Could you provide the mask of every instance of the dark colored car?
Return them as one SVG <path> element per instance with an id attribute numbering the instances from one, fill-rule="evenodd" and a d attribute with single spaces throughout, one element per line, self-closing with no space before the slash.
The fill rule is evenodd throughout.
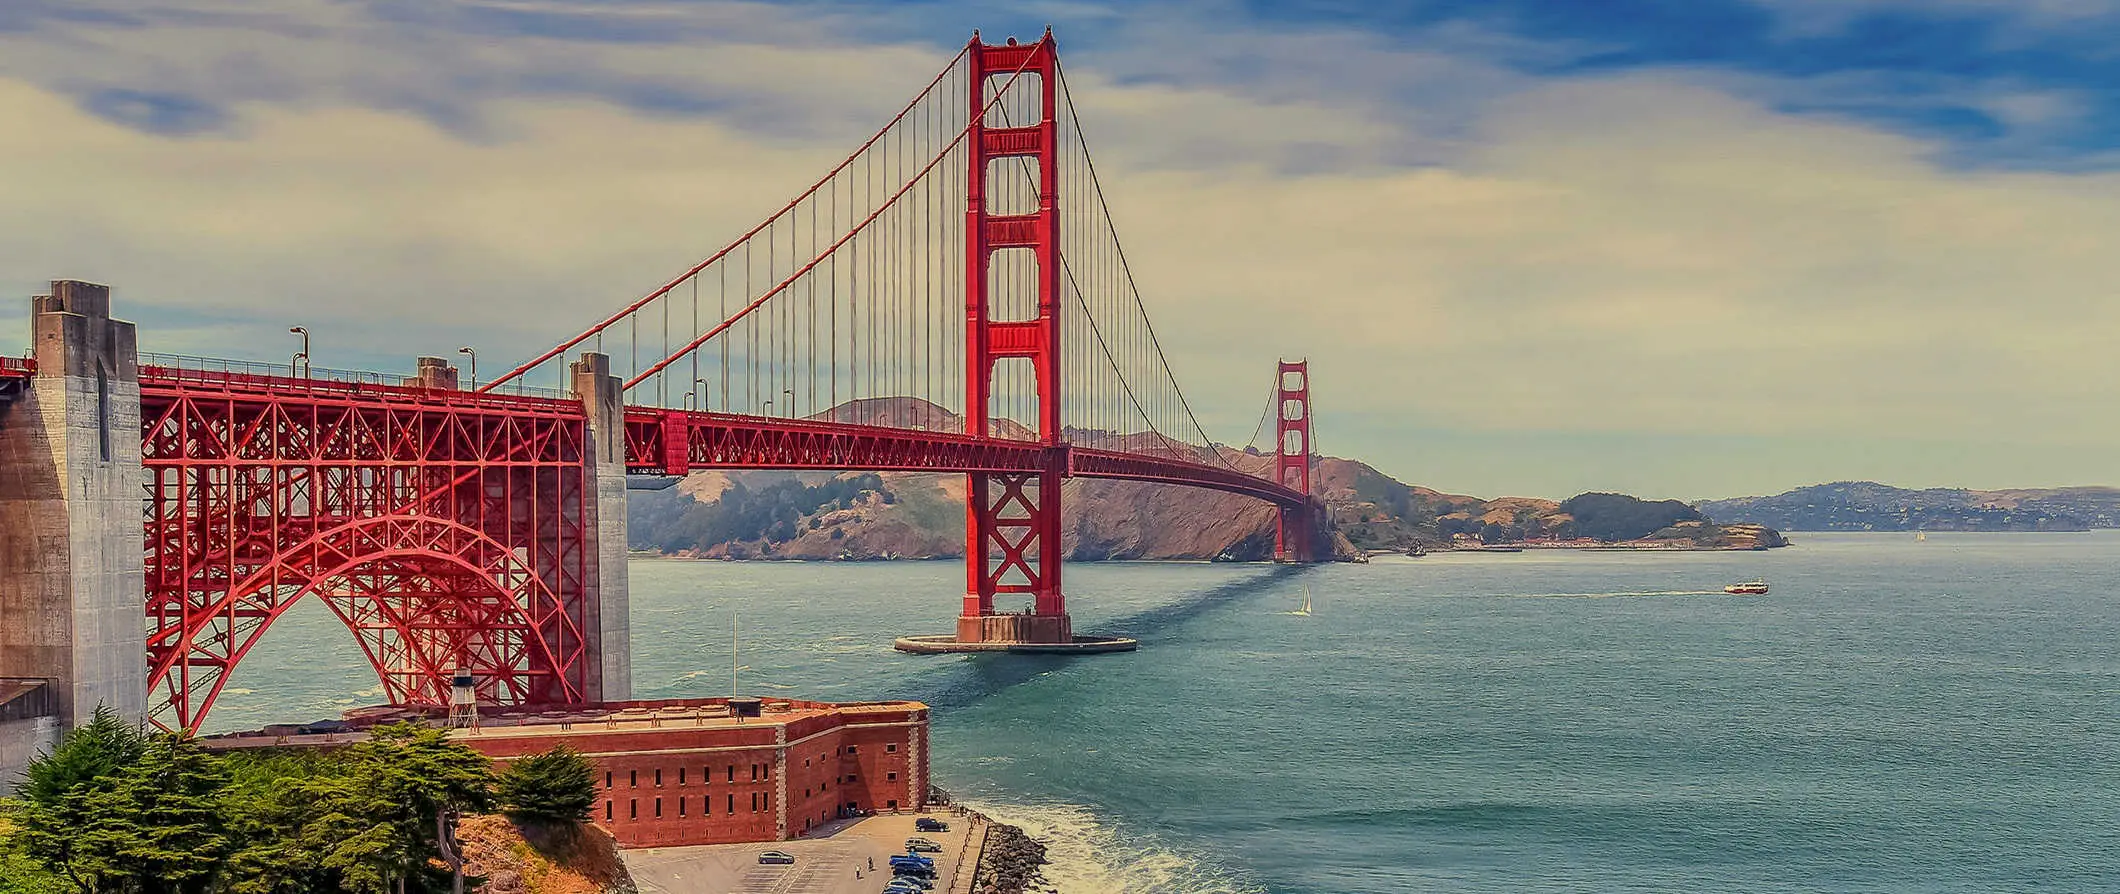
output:
<path id="1" fill-rule="evenodd" d="M 946 832 L 950 830 L 947 823 L 928 817 L 916 818 L 915 825 L 916 830 L 922 832 Z"/>
<path id="2" fill-rule="evenodd" d="M 763 864 L 793 864 L 797 861 L 794 856 L 785 852 L 769 851 L 759 854 L 758 863 Z"/>

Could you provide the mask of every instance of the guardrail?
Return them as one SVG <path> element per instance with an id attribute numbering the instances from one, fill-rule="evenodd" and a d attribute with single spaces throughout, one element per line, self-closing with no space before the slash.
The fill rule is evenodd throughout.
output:
<path id="1" fill-rule="evenodd" d="M 178 372 L 180 378 L 196 381 L 213 378 L 258 380 L 265 379 L 325 384 L 403 388 L 415 377 L 408 374 L 342 369 L 164 353 L 140 352 L 138 364 Z M 560 390 L 511 383 L 484 395 L 488 397 L 512 396 L 551 399 L 572 399 L 572 394 Z"/>

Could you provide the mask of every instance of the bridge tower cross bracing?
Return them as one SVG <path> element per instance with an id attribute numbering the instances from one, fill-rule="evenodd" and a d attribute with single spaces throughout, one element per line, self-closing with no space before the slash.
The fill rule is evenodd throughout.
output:
<path id="1" fill-rule="evenodd" d="M 1311 495 L 1312 457 L 1310 382 L 1306 360 L 1284 361 L 1278 364 L 1275 392 L 1276 441 L 1275 480 L 1307 496 Z M 1301 507 L 1279 507 L 1276 532 L 1276 560 L 1283 562 L 1309 562 L 1314 560 L 1314 510 L 1307 504 Z"/>
<path id="2" fill-rule="evenodd" d="M 975 34 L 968 48 L 969 112 L 966 231 L 966 414 L 968 434 L 991 436 L 989 413 L 996 363 L 1009 358 L 1027 358 L 1033 370 L 1037 403 L 1037 439 L 1046 449 L 1045 468 L 1035 473 L 969 473 L 967 509 L 967 583 L 957 642 L 1069 643 L 1073 640 L 1061 583 L 1061 485 L 1069 467 L 1061 420 L 1061 278 L 1056 49 L 1050 30 L 1035 43 L 988 45 Z M 1021 307 L 1028 303 L 997 293 L 991 271 L 997 251 L 1027 249 L 1035 260 L 1036 317 L 1020 320 L 996 319 L 995 307 Z M 990 209 L 988 182 L 996 163 L 1026 158 L 1035 162 L 1038 181 L 1036 210 L 1026 214 L 999 214 Z M 1040 105 L 1036 122 L 1018 127 L 989 127 L 985 118 L 994 96 L 1018 70 L 1026 83 L 1008 90 L 1035 89 Z M 1028 594 L 1032 603 L 1028 614 L 996 614 L 996 595 Z M 1021 287 L 1005 280 L 998 288 Z"/>

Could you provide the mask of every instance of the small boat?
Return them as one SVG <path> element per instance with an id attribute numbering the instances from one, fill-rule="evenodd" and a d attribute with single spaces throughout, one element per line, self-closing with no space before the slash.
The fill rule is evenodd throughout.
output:
<path id="1" fill-rule="evenodd" d="M 1917 532 L 1917 537 L 1914 539 L 1918 542 L 1925 542 L 1927 538 L 1925 530 L 1922 532 Z"/>
<path id="2" fill-rule="evenodd" d="M 1310 590 L 1306 584 L 1304 591 L 1303 602 L 1300 608 L 1290 613 L 1291 615 L 1307 617 L 1312 614 L 1312 606 Z"/>
<path id="3" fill-rule="evenodd" d="M 1769 584 L 1761 579 L 1752 581 L 1729 585 L 1724 588 L 1724 593 L 1738 595 L 1766 595 L 1769 591 Z"/>

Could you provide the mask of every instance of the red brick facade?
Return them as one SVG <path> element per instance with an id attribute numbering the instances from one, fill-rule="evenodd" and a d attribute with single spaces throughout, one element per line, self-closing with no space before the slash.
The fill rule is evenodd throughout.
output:
<path id="1" fill-rule="evenodd" d="M 838 704 L 768 699 L 759 718 L 730 718 L 725 698 L 610 703 L 590 712 L 489 717 L 478 729 L 459 732 L 460 740 L 499 761 L 541 752 L 563 742 L 596 762 L 601 796 L 591 816 L 627 848 L 780 840 L 796 837 L 851 810 L 866 812 L 923 808 L 927 777 L 927 706 L 914 702 Z"/>

